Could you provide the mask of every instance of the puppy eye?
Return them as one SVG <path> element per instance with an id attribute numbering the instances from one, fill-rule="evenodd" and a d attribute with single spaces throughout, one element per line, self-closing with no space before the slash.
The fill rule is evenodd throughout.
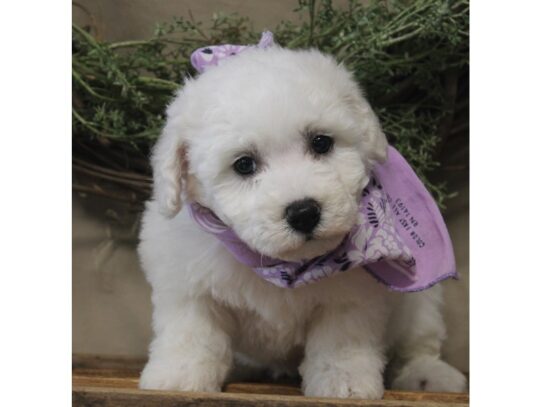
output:
<path id="1" fill-rule="evenodd" d="M 325 135 L 314 135 L 311 140 L 311 150 L 317 154 L 324 154 L 328 153 L 333 146 L 334 142 L 333 138 Z"/>
<path id="2" fill-rule="evenodd" d="M 248 156 L 243 156 L 235 161 L 233 165 L 234 170 L 240 175 L 245 176 L 251 175 L 255 173 L 256 169 L 256 161 L 252 157 Z"/>

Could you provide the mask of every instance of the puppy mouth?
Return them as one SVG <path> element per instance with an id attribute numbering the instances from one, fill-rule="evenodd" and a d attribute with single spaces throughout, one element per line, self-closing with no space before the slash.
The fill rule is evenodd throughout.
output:
<path id="1" fill-rule="evenodd" d="M 283 251 L 274 256 L 282 260 L 289 261 L 294 261 L 305 260 L 317 257 L 327 253 L 331 251 L 341 244 L 348 232 L 343 232 L 341 233 L 336 233 L 327 235 L 309 234 L 305 236 L 303 240 L 300 240 L 298 244 Z"/>
<path id="2" fill-rule="evenodd" d="M 337 233 L 326 235 L 316 235 L 312 233 L 304 235 L 304 242 L 313 242 L 324 241 L 333 240 L 342 237 L 343 237 L 349 232 L 340 232 L 342 233 Z M 302 247 L 303 243 L 298 246 Z"/>
<path id="3" fill-rule="evenodd" d="M 317 242 L 321 241 L 322 242 L 336 240 L 338 239 L 341 240 L 349 233 L 351 229 L 350 227 L 346 228 L 344 226 L 340 228 L 334 228 L 334 230 L 330 230 L 326 228 L 316 228 L 314 231 L 304 235 L 304 242 L 313 242 L 311 241 Z"/>

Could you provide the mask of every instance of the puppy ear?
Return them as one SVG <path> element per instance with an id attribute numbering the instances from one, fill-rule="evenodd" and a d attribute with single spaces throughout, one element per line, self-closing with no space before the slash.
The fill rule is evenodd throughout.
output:
<path id="1" fill-rule="evenodd" d="M 388 142 L 382 129 L 378 118 L 362 94 L 361 89 L 355 89 L 355 92 L 347 96 L 347 101 L 354 110 L 357 117 L 359 118 L 361 127 L 362 127 L 360 145 L 363 154 L 366 156 L 370 163 L 383 162 L 387 160 Z"/>
<path id="2" fill-rule="evenodd" d="M 153 150 L 151 161 L 153 172 L 153 198 L 158 204 L 160 212 L 165 216 L 170 218 L 176 215 L 180 210 L 182 206 L 182 197 L 186 182 L 186 178 L 188 167 L 186 143 L 171 128 L 170 130 L 167 124 Z"/>
<path id="3" fill-rule="evenodd" d="M 365 119 L 367 122 L 367 129 L 365 133 L 365 138 L 364 142 L 369 160 L 382 163 L 387 160 L 388 146 L 388 141 L 381 127 L 379 119 L 371 108 L 367 105 L 368 108 Z"/>

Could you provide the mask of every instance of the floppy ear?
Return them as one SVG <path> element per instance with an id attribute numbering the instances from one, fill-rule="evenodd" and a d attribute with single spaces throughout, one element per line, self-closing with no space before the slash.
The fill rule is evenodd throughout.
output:
<path id="1" fill-rule="evenodd" d="M 387 160 L 388 143 L 385 135 L 382 129 L 378 118 L 362 94 L 361 90 L 356 87 L 354 92 L 350 93 L 347 98 L 347 102 L 351 105 L 360 121 L 360 126 L 362 127 L 361 134 L 360 146 L 363 152 L 371 164 L 378 162 L 383 162 Z"/>
<path id="2" fill-rule="evenodd" d="M 151 161 L 153 172 L 153 198 L 158 204 L 160 212 L 165 216 L 170 218 L 176 215 L 181 209 L 186 182 L 186 177 L 188 168 L 186 143 L 175 131 L 166 124 L 166 125 L 160 137 L 153 150 Z"/>
<path id="3" fill-rule="evenodd" d="M 387 159 L 388 143 L 387 139 L 382 129 L 378 118 L 370 106 L 367 103 L 367 108 L 365 118 L 367 125 L 363 143 L 365 144 L 369 160 L 383 163 Z"/>

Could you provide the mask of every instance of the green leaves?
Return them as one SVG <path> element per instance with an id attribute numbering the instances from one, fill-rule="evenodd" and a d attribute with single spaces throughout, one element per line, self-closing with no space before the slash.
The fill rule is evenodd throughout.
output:
<path id="1" fill-rule="evenodd" d="M 316 47 L 334 56 L 352 70 L 381 119 L 386 134 L 422 176 L 442 205 L 448 195 L 442 185 L 429 183 L 426 178 L 439 165 L 436 152 L 452 132 L 443 128 L 443 123 L 454 128 L 469 119 L 454 112 L 455 106 L 468 103 L 468 87 L 457 85 L 468 80 L 468 1 L 418 0 L 375 1 L 367 6 L 353 0 L 344 8 L 339 8 L 330 0 L 299 0 L 297 11 L 301 18 L 297 23 L 286 21 L 279 24 L 274 31 L 277 43 L 290 48 Z M 226 43 L 249 44 L 258 42 L 260 33 L 253 30 L 247 18 L 217 13 L 207 27 L 191 18 L 175 18 L 171 22 L 158 24 L 152 39 L 111 43 L 100 42 L 79 27 L 73 25 L 73 109 L 74 137 L 87 144 L 99 139 L 112 141 L 114 147 L 123 150 L 129 167 L 129 156 L 145 157 L 163 126 L 165 108 L 186 76 L 195 74 L 189 62 L 191 52 L 201 46 Z M 452 71 L 456 78 L 456 89 L 446 89 L 445 78 Z"/>

